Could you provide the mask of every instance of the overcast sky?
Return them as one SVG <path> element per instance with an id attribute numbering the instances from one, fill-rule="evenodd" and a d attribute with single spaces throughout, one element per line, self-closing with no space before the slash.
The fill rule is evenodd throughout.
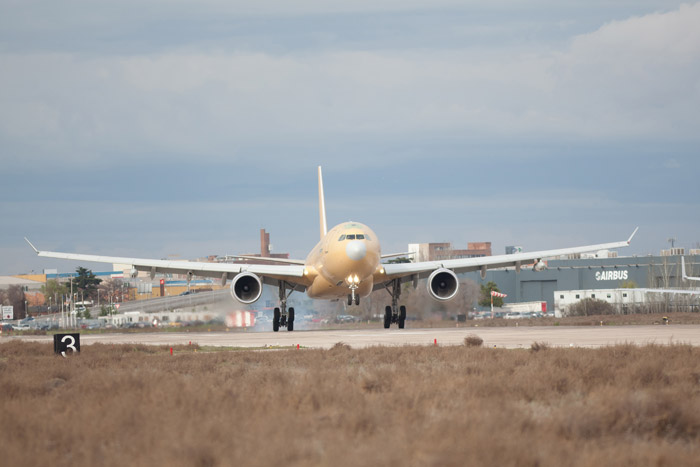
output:
<path id="1" fill-rule="evenodd" d="M 456 1 L 450 0 L 294 1 L 171 0 L 67 1 L 0 0 L 0 275 L 54 268 L 71 272 L 75 264 L 37 258 L 23 240 L 26 235 L 41 249 L 126 256 L 195 258 L 204 255 L 258 252 L 260 227 L 269 230 L 275 251 L 303 258 L 318 240 L 316 165 L 323 165 L 329 226 L 349 219 L 369 224 L 379 236 L 385 253 L 405 251 L 408 243 L 448 241 L 463 249 L 469 241 L 492 241 L 495 254 L 510 244 L 533 250 L 621 240 L 641 226 L 633 245 L 621 254 L 657 254 L 674 236 L 677 246 L 694 247 L 700 240 L 700 4 L 661 0 L 597 1 Z"/>

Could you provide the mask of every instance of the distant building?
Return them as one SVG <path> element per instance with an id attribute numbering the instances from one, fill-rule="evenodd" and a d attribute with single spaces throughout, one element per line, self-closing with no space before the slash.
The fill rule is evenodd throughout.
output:
<path id="1" fill-rule="evenodd" d="M 463 250 L 453 249 L 452 244 L 448 242 L 446 243 L 431 243 L 409 244 L 407 250 L 413 254 L 413 261 L 432 261 L 491 256 L 491 242 L 468 242 L 468 248 Z"/>
<path id="2" fill-rule="evenodd" d="M 464 273 L 459 276 L 472 280 L 480 286 L 492 281 L 497 284 L 501 292 L 508 294 L 507 303 L 514 303 L 536 301 L 546 301 L 548 311 L 555 308 L 555 291 L 591 291 L 599 289 L 620 289 L 623 285 L 649 289 L 680 289 L 698 285 L 682 280 L 680 256 L 644 256 L 642 257 L 606 257 L 548 260 L 546 270 L 538 272 L 524 266 L 518 274 L 513 267 L 500 269 L 488 269 L 485 278 L 481 278 L 479 271 Z M 700 255 L 685 257 L 687 275 L 700 275 Z"/>
<path id="3" fill-rule="evenodd" d="M 604 301 L 612 305 L 619 314 L 638 312 L 692 311 L 697 312 L 700 308 L 700 292 L 695 291 L 662 289 L 638 288 L 618 288 L 612 289 L 564 290 L 554 292 L 554 310 L 566 315 L 569 307 L 587 298 Z"/>
<path id="4" fill-rule="evenodd" d="M 685 249 L 683 248 L 673 247 L 673 248 L 661 250 L 660 255 L 660 256 L 664 257 L 664 256 L 668 257 L 669 256 L 681 256 L 685 254 Z"/>
<path id="5" fill-rule="evenodd" d="M 614 250 L 600 250 L 595 252 L 579 253 L 564 255 L 557 257 L 557 259 L 566 260 L 585 259 L 608 258 L 618 258 L 618 252 Z"/>
<path id="6" fill-rule="evenodd" d="M 270 242 L 270 234 L 264 229 L 260 229 L 260 235 L 261 249 L 260 253 L 255 253 L 245 254 L 242 256 L 269 258 L 289 259 L 289 253 L 272 253 L 272 246 Z M 215 262 L 235 263 L 252 264 L 270 264 L 270 261 L 260 260 L 260 261 L 250 258 L 241 258 L 234 255 L 226 255 L 224 256 L 215 257 L 210 261 Z"/>
<path id="7" fill-rule="evenodd" d="M 19 275 L 17 276 L 0 276 L 0 290 L 5 290 L 12 286 L 20 286 L 25 292 L 30 291 L 39 291 L 45 282 L 38 280 L 40 275 Z"/>

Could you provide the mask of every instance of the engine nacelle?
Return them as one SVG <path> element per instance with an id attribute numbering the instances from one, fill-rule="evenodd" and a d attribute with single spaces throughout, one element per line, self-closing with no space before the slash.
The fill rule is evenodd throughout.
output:
<path id="1" fill-rule="evenodd" d="M 256 275 L 251 273 L 243 272 L 237 275 L 233 280 L 230 288 L 232 297 L 243 304 L 250 304 L 256 302 L 261 296 L 263 287 L 260 278 Z"/>
<path id="2" fill-rule="evenodd" d="M 456 294 L 459 287 L 459 282 L 455 273 L 448 269 L 442 268 L 434 271 L 429 277 L 427 283 L 429 292 L 433 298 L 442 301 L 451 300 Z"/>

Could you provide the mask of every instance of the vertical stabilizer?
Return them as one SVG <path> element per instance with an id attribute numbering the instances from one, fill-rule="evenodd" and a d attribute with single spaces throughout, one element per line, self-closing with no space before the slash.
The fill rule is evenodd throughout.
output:
<path id="1" fill-rule="evenodd" d="M 319 165 L 318 170 L 319 201 L 320 228 L 320 236 L 322 240 L 327 234 L 327 227 L 324 194 L 322 178 L 322 169 Z"/>

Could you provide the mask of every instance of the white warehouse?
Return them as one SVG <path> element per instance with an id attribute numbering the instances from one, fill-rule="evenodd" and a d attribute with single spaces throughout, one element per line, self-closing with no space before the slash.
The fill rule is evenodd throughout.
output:
<path id="1" fill-rule="evenodd" d="M 619 288 L 615 289 L 598 289 L 554 291 L 554 302 L 555 312 L 561 312 L 565 317 L 569 306 L 573 305 L 586 298 L 601 300 L 609 303 L 615 307 L 618 313 L 625 314 L 633 312 L 655 312 L 657 306 L 671 307 L 678 311 L 700 311 L 700 290 L 653 289 L 645 288 Z"/>

